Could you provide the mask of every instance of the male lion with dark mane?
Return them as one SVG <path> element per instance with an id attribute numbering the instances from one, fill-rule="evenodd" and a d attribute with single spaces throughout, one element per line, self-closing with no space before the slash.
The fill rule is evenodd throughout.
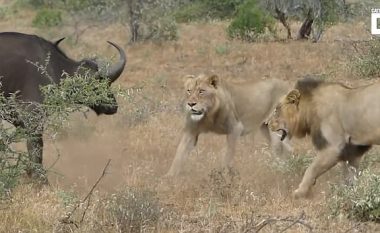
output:
<path id="1" fill-rule="evenodd" d="M 363 154 L 369 150 L 372 145 L 380 145 L 380 82 L 370 85 L 353 88 L 348 87 L 342 84 L 311 79 L 304 79 L 297 82 L 294 89 L 292 90 L 280 100 L 275 109 L 268 120 L 268 124 L 271 131 L 277 132 L 281 135 L 281 139 L 294 137 L 301 138 L 309 134 L 315 148 L 320 152 L 307 169 L 299 186 L 294 192 L 294 198 L 305 197 L 309 194 L 310 189 L 315 183 L 317 178 L 334 166 L 339 162 L 343 162 L 343 166 L 347 181 L 352 177 L 350 173 L 349 166 L 354 167 L 356 172 Z"/>
<path id="2" fill-rule="evenodd" d="M 185 88 L 187 97 L 185 106 L 186 112 L 186 123 L 183 131 L 183 135 L 177 149 L 175 157 L 169 170 L 166 176 L 175 176 L 180 173 L 185 159 L 194 147 L 196 146 L 199 134 L 209 132 L 227 135 L 227 150 L 222 164 L 227 167 L 231 165 L 237 140 L 241 136 L 251 132 L 256 133 L 260 127 L 269 140 L 271 139 L 272 148 L 280 153 L 285 149 L 290 150 L 290 146 L 281 141 L 277 134 L 269 131 L 264 121 L 272 111 L 279 98 L 284 95 L 290 90 L 290 86 L 283 81 L 274 79 L 238 84 L 227 83 L 216 75 L 209 76 L 202 74 L 198 76 L 190 75 L 185 76 Z"/>

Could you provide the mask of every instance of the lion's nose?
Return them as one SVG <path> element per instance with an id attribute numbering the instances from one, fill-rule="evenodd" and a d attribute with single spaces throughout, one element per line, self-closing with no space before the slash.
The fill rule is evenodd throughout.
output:
<path id="1" fill-rule="evenodd" d="M 193 102 L 188 102 L 188 105 L 191 107 L 195 106 L 197 104 Z"/>

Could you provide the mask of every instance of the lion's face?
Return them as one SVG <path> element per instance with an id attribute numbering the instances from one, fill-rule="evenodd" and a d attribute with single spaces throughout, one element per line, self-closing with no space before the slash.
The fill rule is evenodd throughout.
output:
<path id="1" fill-rule="evenodd" d="M 296 89 L 294 89 L 281 99 L 272 113 L 267 120 L 268 126 L 270 130 L 278 133 L 282 141 L 288 136 L 290 139 L 296 126 L 295 125 L 297 121 L 298 110 L 298 106 L 300 97 L 300 92 Z"/>
<path id="2" fill-rule="evenodd" d="M 212 112 L 218 108 L 219 102 L 217 96 L 217 90 L 219 83 L 219 79 L 216 75 L 208 76 L 204 75 L 200 75 L 196 77 L 192 75 L 189 75 L 185 77 L 186 79 L 185 84 L 185 88 L 187 95 L 185 107 L 186 111 L 190 117 L 194 121 L 199 121 Z"/>

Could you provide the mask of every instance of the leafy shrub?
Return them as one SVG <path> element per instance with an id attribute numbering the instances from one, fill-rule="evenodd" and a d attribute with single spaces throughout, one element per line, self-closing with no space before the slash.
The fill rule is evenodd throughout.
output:
<path id="1" fill-rule="evenodd" d="M 42 28 L 47 27 L 51 27 L 60 25 L 62 22 L 62 20 L 61 11 L 52 9 L 41 9 L 43 10 L 39 10 L 36 15 L 32 22 L 33 26 Z"/>
<path id="2" fill-rule="evenodd" d="M 8 197 L 12 188 L 18 184 L 18 178 L 25 172 L 27 156 L 25 152 L 12 148 L 11 144 L 23 142 L 27 136 L 25 130 L 21 129 L 16 129 L 8 124 L 8 125 L 1 123 L 0 126 L 0 198 L 4 198 Z M 13 115 L 17 112 L 12 109 L 17 106 L 18 106 L 15 95 L 11 95 L 9 98 L 5 98 L 0 92 L 0 115 L 4 118 L 8 119 L 12 119 L 12 115 Z"/>
<path id="3" fill-rule="evenodd" d="M 160 207 L 155 193 L 150 191 L 137 189 L 139 188 L 127 187 L 113 195 L 112 202 L 110 206 L 110 211 L 116 222 L 116 225 L 120 232 L 152 232 L 158 222 L 160 215 Z"/>
<path id="4" fill-rule="evenodd" d="M 346 7 L 345 11 L 347 18 L 354 19 L 368 20 L 368 13 L 372 10 L 370 9 L 376 8 L 380 5 L 378 5 L 378 0 L 364 0 L 360 1 L 346 1 Z"/>
<path id="5" fill-rule="evenodd" d="M 29 7 L 36 8 L 46 7 L 49 1 L 50 0 L 17 0 L 14 2 L 14 6 L 17 7 L 22 8 Z"/>
<path id="6" fill-rule="evenodd" d="M 8 16 L 9 8 L 7 6 L 3 6 L 1 7 L 0 8 L 0 19 L 2 19 L 6 18 L 7 14 Z"/>
<path id="7" fill-rule="evenodd" d="M 223 19 L 230 18 L 234 16 L 236 12 L 238 7 L 245 1 L 243 0 L 197 0 L 193 1 L 189 1 L 187 4 L 183 4 L 179 9 L 174 12 L 174 16 L 177 22 L 187 22 L 200 20 L 205 19 Z"/>
<path id="8" fill-rule="evenodd" d="M 134 42 L 148 40 L 158 41 L 175 40 L 178 38 L 177 29 L 177 25 L 175 19 L 171 13 L 173 8 L 173 2 L 169 0 L 148 2 L 143 1 L 142 2 L 136 1 L 128 2 L 129 18 L 129 24 L 131 35 L 131 42 Z"/>
<path id="9" fill-rule="evenodd" d="M 78 198 L 74 192 L 72 191 L 58 190 L 57 193 L 57 195 L 60 200 L 61 204 L 65 207 L 71 207 L 75 205 L 78 201 Z"/>
<path id="10" fill-rule="evenodd" d="M 65 11 L 69 12 L 70 16 L 78 18 L 77 20 L 81 20 L 93 22 L 94 21 L 98 22 L 102 22 L 106 21 L 109 22 L 114 20 L 118 18 L 120 12 L 124 7 L 120 6 L 123 1 L 117 0 L 62 0 L 61 6 Z"/>
<path id="11" fill-rule="evenodd" d="M 162 41 L 168 41 L 177 40 L 178 38 L 178 34 L 177 25 L 174 18 L 170 16 L 163 16 L 165 17 L 160 17 L 155 20 L 148 20 L 151 22 L 147 27 L 147 31 L 145 36 L 145 40 Z"/>
<path id="12" fill-rule="evenodd" d="M 217 45 L 215 48 L 215 52 L 219 55 L 223 55 L 231 53 L 230 52 L 230 48 L 228 44 L 219 44 L 221 45 Z"/>
<path id="13" fill-rule="evenodd" d="M 210 11 L 210 16 L 214 18 L 222 18 L 220 19 L 228 18 L 234 15 L 239 6 L 245 1 L 241 0 L 206 0 L 203 2 L 205 2 L 211 12 Z"/>
<path id="14" fill-rule="evenodd" d="M 248 41 L 252 42 L 256 40 L 260 35 L 264 33 L 266 29 L 273 31 L 274 25 L 274 19 L 262 10 L 258 8 L 256 4 L 256 0 L 249 0 L 239 7 L 239 8 L 236 16 L 228 27 L 227 31 L 229 36 L 232 38 L 237 38 Z"/>
<path id="15" fill-rule="evenodd" d="M 67 76 L 58 84 L 50 84 L 42 87 L 41 89 L 44 99 L 44 103 L 25 103 L 16 98 L 16 94 L 6 97 L 0 92 L 0 113 L 1 119 L 5 119 L 11 122 L 23 121 L 24 128 L 16 128 L 0 124 L 0 197 L 6 197 L 17 183 L 21 175 L 25 174 L 25 168 L 31 167 L 43 176 L 45 173 L 39 164 L 31 164 L 28 156 L 25 151 L 14 149 L 11 145 L 15 143 L 23 142 L 27 139 L 34 137 L 33 133 L 27 132 L 39 132 L 35 129 L 46 128 L 45 135 L 48 136 L 55 135 L 58 130 L 63 127 L 68 120 L 69 113 L 83 109 L 83 105 L 91 106 L 98 104 L 113 104 L 113 99 L 109 97 L 110 91 L 108 80 L 104 79 L 95 79 L 89 72 L 82 75 L 76 74 L 72 76 Z M 41 72 L 49 78 L 46 69 L 48 62 L 47 58 L 45 66 L 33 63 Z"/>
<path id="16" fill-rule="evenodd" d="M 328 0 L 321 0 L 322 10 L 322 19 L 324 23 L 329 25 L 336 24 L 341 19 L 344 14 L 345 9 L 344 8 L 341 1 L 337 2 L 339 1 L 333 0 L 334 1 Z"/>
<path id="17" fill-rule="evenodd" d="M 330 202 L 329 206 L 331 211 L 334 216 L 342 214 L 350 218 L 355 219 L 361 221 L 373 221 L 380 222 L 380 176 L 373 173 L 367 169 L 362 172 L 359 177 L 356 181 L 354 185 L 332 185 L 332 194 L 330 198 L 329 197 Z"/>
<path id="18" fill-rule="evenodd" d="M 282 158 L 274 157 L 276 158 L 271 158 L 270 165 L 271 167 L 280 172 L 284 174 L 288 174 L 293 176 L 295 175 L 302 176 L 306 169 L 311 163 L 312 161 L 312 157 L 307 155 L 293 155 L 288 158 Z"/>
<path id="19" fill-rule="evenodd" d="M 354 57 L 352 67 L 354 72 L 363 77 L 376 77 L 380 75 L 380 40 L 376 39 L 373 39 L 375 40 L 369 42 L 366 46 L 363 46 L 361 50 L 359 52 L 358 56 Z"/>
<path id="20" fill-rule="evenodd" d="M 186 22 L 198 21 L 206 18 L 209 17 L 209 9 L 205 3 L 201 1 L 196 1 L 189 4 L 187 4 L 174 11 L 173 15 L 176 21 L 181 23 Z"/>

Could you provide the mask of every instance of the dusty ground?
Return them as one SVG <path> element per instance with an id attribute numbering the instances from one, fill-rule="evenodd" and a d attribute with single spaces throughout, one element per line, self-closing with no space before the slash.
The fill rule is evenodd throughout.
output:
<path id="1" fill-rule="evenodd" d="M 59 159 L 50 170 L 49 177 L 53 185 L 52 190 L 40 192 L 20 189 L 15 191 L 16 200 L 23 200 L 28 207 L 12 206 L 4 213 L 4 228 L 0 227 L 0 232 L 39 232 L 35 229 L 45 229 L 47 233 L 53 231 L 46 222 L 55 222 L 63 212 L 54 192 L 58 190 L 72 190 L 82 196 L 86 194 L 100 175 L 108 159 L 112 160 L 106 176 L 98 186 L 100 193 L 111 193 L 126 185 L 155 191 L 163 207 L 170 208 L 180 216 L 172 226 L 161 227 L 159 232 L 235 232 L 238 227 L 233 228 L 227 223 L 244 225 L 251 215 L 260 220 L 271 217 L 283 218 L 287 217 L 296 218 L 305 212 L 304 221 L 312 227 L 314 232 L 371 232 L 380 231 L 380 226 L 375 224 L 361 224 L 341 218 L 330 218 L 328 206 L 329 183 L 339 182 L 339 169 L 333 169 L 320 179 L 314 189 L 314 196 L 309 200 L 295 201 L 289 196 L 302 177 L 302 170 L 290 175 L 273 167 L 267 143 L 258 137 L 254 144 L 251 136 L 244 137 L 239 143 L 236 155 L 236 176 L 227 194 L 223 185 L 218 182 L 218 173 L 213 169 L 218 168 L 220 159 L 225 149 L 223 136 L 201 135 L 197 149 L 191 154 L 183 176 L 174 181 L 161 178 L 169 168 L 174 155 L 183 122 L 180 105 L 182 98 L 182 75 L 213 71 L 221 77 L 239 81 L 275 77 L 293 82 L 306 74 L 325 74 L 330 79 L 342 81 L 350 85 L 357 85 L 368 81 L 357 79 L 348 68 L 350 55 L 353 51 L 348 41 L 369 39 L 365 23 L 337 25 L 327 30 L 319 44 L 306 41 L 288 41 L 251 44 L 227 39 L 224 29 L 226 23 L 210 23 L 199 23 L 179 25 L 179 41 L 158 44 L 146 43 L 128 45 L 128 30 L 119 25 L 90 29 L 81 37 L 77 46 L 63 41 L 62 46 L 69 55 L 78 59 L 82 56 L 96 54 L 110 57 L 115 55 L 113 49 L 104 42 L 110 39 L 125 48 L 128 56 L 127 67 L 116 84 L 134 91 L 127 99 L 119 97 L 120 109 L 116 115 L 97 117 L 91 112 L 86 119 L 82 114 L 74 114 L 64 134 L 55 142 L 48 139 L 44 152 L 45 166 L 49 168 L 60 154 Z M 70 28 L 39 30 L 32 28 L 27 19 L 32 13 L 26 11 L 23 17 L 0 21 L 1 31 L 17 31 L 41 34 L 52 41 L 70 33 Z M 294 142 L 299 156 L 313 155 L 314 151 L 307 140 Z M 18 211 L 31 222 L 15 224 L 10 216 Z M 309 232 L 304 225 L 295 225 L 285 232 Z M 279 232 L 283 225 L 264 228 L 263 232 Z M 34 218 L 36 222 L 42 221 L 48 227 L 30 228 Z M 21 198 L 28 194 L 31 200 Z M 137 92 L 136 87 L 143 87 Z M 48 212 L 52 214 L 35 214 Z"/>

